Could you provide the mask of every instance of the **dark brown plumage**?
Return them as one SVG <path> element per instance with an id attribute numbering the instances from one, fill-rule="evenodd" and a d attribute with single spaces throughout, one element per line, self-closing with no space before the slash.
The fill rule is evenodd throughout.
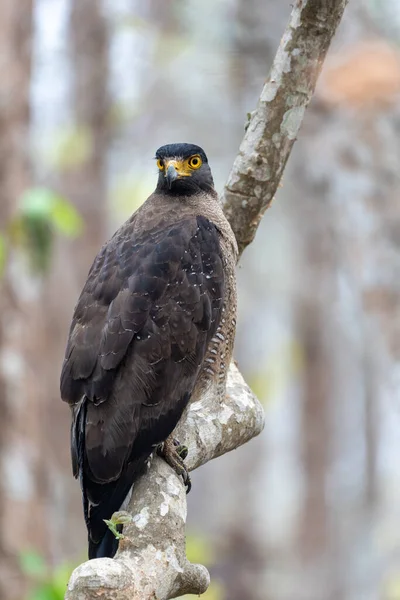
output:
<path id="1" fill-rule="evenodd" d="M 225 366 L 230 359 L 233 341 L 236 298 L 233 272 L 236 250 L 235 240 L 220 208 L 205 154 L 200 148 L 192 145 L 177 144 L 164 147 L 157 152 L 160 175 L 156 191 L 102 248 L 94 262 L 74 312 L 61 377 L 61 395 L 72 407 L 71 449 L 74 476 L 80 478 L 86 523 L 89 535 L 89 557 L 114 555 L 117 545 L 103 520 L 120 508 L 133 483 L 142 472 L 154 448 L 171 434 L 193 394 L 206 385 L 221 389 L 225 382 Z M 189 161 L 197 165 L 193 157 L 199 157 L 201 166 L 190 167 Z"/>

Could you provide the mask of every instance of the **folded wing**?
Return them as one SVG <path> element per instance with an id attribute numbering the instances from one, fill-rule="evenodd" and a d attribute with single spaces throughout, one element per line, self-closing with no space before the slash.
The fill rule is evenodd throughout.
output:
<path id="1" fill-rule="evenodd" d="M 61 397 L 72 406 L 71 450 L 74 474 L 81 478 L 86 520 L 91 540 L 99 542 L 106 532 L 103 520 L 118 509 L 127 492 L 156 444 L 164 440 L 173 430 L 188 402 L 199 373 L 208 345 L 220 322 L 225 287 L 223 264 L 217 227 L 203 217 L 191 217 L 164 228 L 135 235 L 133 223 L 126 224 L 101 250 L 92 267 L 74 313 L 61 378 Z"/>

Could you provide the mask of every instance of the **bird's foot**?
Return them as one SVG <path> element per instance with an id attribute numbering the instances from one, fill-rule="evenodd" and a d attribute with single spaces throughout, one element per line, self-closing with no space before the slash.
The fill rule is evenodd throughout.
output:
<path id="1" fill-rule="evenodd" d="M 183 461 L 187 458 L 188 453 L 188 449 L 187 446 L 180 444 L 179 440 L 173 439 L 173 445 L 174 443 L 176 453 L 178 454 Z"/>
<path id="2" fill-rule="evenodd" d="M 130 514 L 124 511 L 119 511 L 114 513 L 110 519 L 104 519 L 104 521 L 108 527 L 115 537 L 116 539 L 121 540 L 126 537 L 122 534 L 122 527 L 132 521 L 132 518 Z"/>
<path id="3" fill-rule="evenodd" d="M 158 446 L 157 453 L 174 469 L 178 476 L 182 476 L 187 495 L 191 489 L 191 480 L 188 472 L 185 466 L 184 461 L 188 454 L 188 449 L 186 446 L 182 445 L 176 440 L 172 438 L 168 438 L 163 443 Z"/>

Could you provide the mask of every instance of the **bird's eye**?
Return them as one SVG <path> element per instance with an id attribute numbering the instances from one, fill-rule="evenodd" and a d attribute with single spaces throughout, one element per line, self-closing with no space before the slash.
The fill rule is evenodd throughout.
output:
<path id="1" fill-rule="evenodd" d="M 162 160 L 160 159 L 158 159 L 157 162 L 157 168 L 158 166 L 159 170 L 163 170 L 164 168 L 164 164 Z"/>
<path id="2" fill-rule="evenodd" d="M 202 163 L 200 156 L 196 155 L 194 156 L 193 156 L 188 160 L 188 164 L 190 168 L 195 169 L 197 169 L 201 167 Z"/>

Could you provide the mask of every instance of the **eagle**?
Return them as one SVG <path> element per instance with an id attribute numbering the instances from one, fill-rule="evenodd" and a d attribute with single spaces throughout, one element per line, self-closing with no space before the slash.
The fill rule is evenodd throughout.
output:
<path id="1" fill-rule="evenodd" d="M 235 237 L 222 209 L 205 152 L 196 144 L 176 143 L 160 147 L 156 153 L 158 179 L 155 191 L 103 246 L 93 263 L 73 314 L 60 381 L 61 399 L 69 404 L 72 413 L 71 450 L 73 474 L 80 481 L 88 540 L 89 559 L 103 556 L 114 557 L 118 547 L 118 541 L 105 522 L 128 501 L 134 483 L 144 472 L 156 448 L 183 479 L 183 483 L 190 489 L 190 480 L 183 461 L 184 455 L 171 435 L 189 402 L 207 392 L 222 397 L 225 392 L 227 369 L 231 360 L 236 324 L 236 292 L 235 267 L 238 251 Z"/>

